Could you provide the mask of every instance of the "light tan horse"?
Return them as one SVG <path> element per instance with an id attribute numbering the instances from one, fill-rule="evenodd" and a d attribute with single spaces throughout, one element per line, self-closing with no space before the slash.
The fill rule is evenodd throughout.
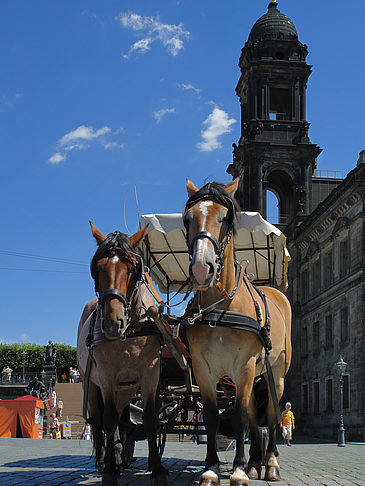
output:
<path id="1" fill-rule="evenodd" d="M 91 263 L 91 272 L 95 282 L 95 288 L 98 298 L 87 304 L 81 318 L 78 330 L 77 357 L 84 389 L 88 383 L 87 406 L 92 428 L 97 463 L 102 473 L 102 484 L 113 486 L 120 484 L 118 479 L 120 466 L 117 462 L 115 442 L 122 413 L 140 387 L 143 401 L 143 420 L 148 440 L 149 450 L 149 468 L 152 472 L 153 485 L 158 486 L 168 486 L 167 472 L 163 467 L 158 453 L 156 438 L 157 431 L 156 396 L 160 373 L 160 355 L 161 343 L 154 324 L 147 315 L 147 309 L 155 303 L 142 280 L 143 265 L 141 256 L 137 252 L 136 247 L 142 242 L 147 226 L 129 238 L 118 231 L 105 237 L 91 222 L 92 233 L 99 247 Z M 89 379 L 85 380 L 89 354 L 93 355 Z"/>
<path id="2" fill-rule="evenodd" d="M 187 232 L 187 243 L 191 257 L 190 278 L 196 293 L 187 313 L 190 317 L 187 334 L 192 360 L 193 371 L 200 389 L 204 406 L 204 420 L 206 424 L 208 440 L 205 470 L 200 478 L 200 485 L 215 486 L 219 481 L 219 461 L 216 451 L 216 434 L 219 420 L 216 402 L 216 387 L 221 378 L 228 376 L 236 383 L 236 394 L 233 427 L 236 437 L 236 450 L 230 482 L 231 486 L 241 486 L 249 484 L 249 478 L 256 479 L 260 477 L 261 467 L 261 446 L 259 441 L 253 385 L 256 377 L 263 374 L 267 380 L 267 370 L 263 343 L 267 342 L 268 331 L 273 346 L 269 355 L 278 401 L 283 394 L 285 377 L 291 361 L 291 309 L 287 298 L 275 288 L 262 287 L 261 292 L 251 284 L 235 262 L 233 237 L 231 238 L 239 208 L 232 197 L 238 186 L 238 179 L 225 186 L 215 183 L 211 183 L 198 190 L 191 181 L 187 180 L 187 190 L 190 197 L 184 209 L 184 222 Z M 266 480 L 278 480 L 280 476 L 276 444 L 277 413 L 270 393 L 267 409 L 267 420 L 269 428 L 269 441 L 265 458 Z M 248 464 L 244 454 L 244 440 L 249 428 L 251 441 L 250 458 Z M 229 312 L 233 312 L 235 328 L 226 327 L 223 316 L 229 316 Z M 254 331 L 255 327 L 267 327 L 264 333 Z M 271 329 L 266 318 L 269 313 Z M 223 314 L 219 310 L 230 311 Z M 241 328 L 237 321 L 242 321 Z"/>

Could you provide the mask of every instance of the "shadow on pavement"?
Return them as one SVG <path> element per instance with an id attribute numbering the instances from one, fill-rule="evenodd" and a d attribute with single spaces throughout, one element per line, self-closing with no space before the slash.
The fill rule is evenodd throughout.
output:
<path id="1" fill-rule="evenodd" d="M 310 444 L 314 444 L 318 445 L 323 444 L 331 444 L 337 443 L 335 439 L 331 440 L 327 439 L 319 438 L 304 436 L 295 436 L 295 434 L 293 434 L 293 438 L 292 443 L 295 444 L 301 445 Z M 279 445 L 282 443 L 278 437 L 277 444 Z"/>
<path id="2" fill-rule="evenodd" d="M 3 463 L 2 468 L 9 468 L 8 472 L 0 471 L 0 484 L 6 486 L 14 486 L 18 485 L 27 486 L 39 486 L 43 484 L 47 484 L 51 485 L 58 484 L 69 485 L 101 484 L 101 480 L 95 468 L 94 458 L 83 455 L 56 455 L 40 458 L 19 460 Z M 175 458 L 166 458 L 163 462 L 164 467 L 168 470 L 172 484 L 190 485 L 194 479 L 195 475 L 199 474 L 203 469 L 203 465 L 202 461 L 196 460 L 186 460 Z M 149 480 L 149 474 L 147 470 L 147 458 L 143 457 L 139 457 L 129 468 L 121 471 L 121 477 L 122 481 L 138 477 L 142 479 Z M 222 477 L 226 477 L 224 471 Z"/>
<path id="3" fill-rule="evenodd" d="M 87 467 L 89 468 L 94 467 L 94 458 L 89 456 L 81 455 L 65 455 L 62 454 L 58 455 L 44 457 L 31 459 L 27 459 L 8 462 L 3 464 L 2 467 L 32 468 L 51 469 L 56 469 L 63 468 L 72 469 L 80 467 Z"/>

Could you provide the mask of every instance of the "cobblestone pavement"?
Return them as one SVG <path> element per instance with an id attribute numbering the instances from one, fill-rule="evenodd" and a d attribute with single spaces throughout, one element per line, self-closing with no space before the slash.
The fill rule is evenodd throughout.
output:
<path id="1" fill-rule="evenodd" d="M 101 482 L 94 469 L 94 461 L 90 456 L 92 447 L 88 441 L 83 441 L 16 439 L 0 439 L 0 486 L 24 485 L 29 486 L 37 486 L 45 484 L 50 486 L 67 485 L 99 485 Z M 345 448 L 338 448 L 336 444 L 302 443 L 297 442 L 291 448 L 280 445 L 279 448 L 282 480 L 278 482 L 251 481 L 249 486 L 264 486 L 269 484 L 279 486 L 302 486 L 306 485 L 345 486 L 355 485 L 365 486 L 364 468 L 365 444 L 347 444 Z M 193 486 L 198 484 L 199 475 L 202 469 L 205 452 L 205 446 L 186 441 L 182 443 L 168 442 L 164 453 L 164 465 L 170 472 L 170 485 L 185 486 Z M 124 471 L 120 482 L 121 486 L 138 485 L 151 485 L 149 475 L 146 471 L 147 457 L 146 442 L 137 443 L 135 454 L 138 458 L 133 464 L 131 470 Z M 222 464 L 221 486 L 229 486 L 229 472 L 234 452 L 220 453 Z"/>

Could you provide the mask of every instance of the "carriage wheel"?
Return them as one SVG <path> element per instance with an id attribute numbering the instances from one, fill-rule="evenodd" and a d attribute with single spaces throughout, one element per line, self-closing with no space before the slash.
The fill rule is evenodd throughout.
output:
<path id="1" fill-rule="evenodd" d="M 127 433 L 123 433 L 122 444 L 123 450 L 122 448 L 121 459 L 122 466 L 124 469 L 128 469 L 133 461 L 133 457 L 135 446 L 135 440 L 129 437 Z"/>
<path id="2" fill-rule="evenodd" d="M 162 426 L 158 435 L 157 436 L 157 441 L 158 453 L 160 457 L 162 457 L 165 447 L 167 436 L 167 432 L 165 427 L 163 426 Z"/>

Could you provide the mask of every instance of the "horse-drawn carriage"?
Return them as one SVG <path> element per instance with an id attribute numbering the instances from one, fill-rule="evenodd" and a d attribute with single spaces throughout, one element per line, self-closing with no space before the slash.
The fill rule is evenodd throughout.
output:
<path id="1" fill-rule="evenodd" d="M 92 425 L 97 460 L 104 470 L 103 484 L 114 484 L 120 465 L 128 466 L 132 458 L 135 440 L 147 437 L 150 451 L 149 464 L 156 485 L 169 485 L 161 460 L 167 434 L 172 433 L 207 435 L 206 467 L 201 477 L 201 485 L 216 485 L 219 480 L 219 464 L 215 442 L 219 425 L 218 408 L 221 412 L 221 426 L 225 434 L 236 438 L 236 453 L 230 485 L 241 486 L 260 476 L 262 453 L 258 425 L 268 425 L 269 435 L 266 457 L 262 460 L 266 468 L 265 479 L 275 480 L 279 478 L 275 433 L 278 416 L 278 402 L 283 392 L 283 381 L 291 361 L 290 328 L 290 306 L 281 292 L 287 289 L 287 267 L 290 257 L 286 248 L 284 235 L 257 213 L 239 213 L 232 196 L 236 187 L 236 181 L 224 187 L 211 183 L 199 190 L 188 180 L 189 199 L 182 214 L 146 215 L 141 217 L 140 230 L 129 239 L 117 232 L 106 237 L 92 225 L 92 232 L 99 246 L 90 266 L 98 298 L 86 306 L 79 325 L 78 358 L 83 377 L 85 400 L 84 411 Z M 250 462 L 245 460 L 242 446 L 250 425 Z M 204 423 L 197 421 L 200 403 L 204 403 Z"/>

